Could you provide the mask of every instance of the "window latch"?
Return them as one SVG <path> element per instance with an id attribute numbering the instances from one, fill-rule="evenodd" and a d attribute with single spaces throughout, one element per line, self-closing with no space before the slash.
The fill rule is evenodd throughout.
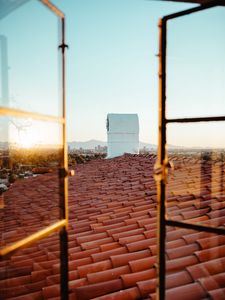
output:
<path id="1" fill-rule="evenodd" d="M 162 182 L 167 183 L 168 171 L 171 167 L 172 171 L 174 168 L 173 162 L 168 161 L 168 159 L 165 159 L 163 162 L 163 164 L 161 164 L 158 162 L 155 163 L 154 168 L 154 178 L 156 182 L 164 181 Z"/>

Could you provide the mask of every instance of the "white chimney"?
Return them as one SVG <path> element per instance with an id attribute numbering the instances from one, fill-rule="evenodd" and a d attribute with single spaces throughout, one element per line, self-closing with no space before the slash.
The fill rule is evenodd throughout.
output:
<path id="1" fill-rule="evenodd" d="M 137 114 L 107 114 L 107 141 L 108 143 L 107 158 L 110 158 L 122 155 L 125 153 L 138 154 L 139 152 L 139 122 Z"/>

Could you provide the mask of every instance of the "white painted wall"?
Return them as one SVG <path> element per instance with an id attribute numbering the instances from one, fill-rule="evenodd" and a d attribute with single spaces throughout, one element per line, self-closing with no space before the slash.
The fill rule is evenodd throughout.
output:
<path id="1" fill-rule="evenodd" d="M 107 158 L 110 158 L 122 155 L 125 153 L 138 154 L 139 152 L 139 122 L 137 114 L 107 114 L 107 133 L 108 149 Z"/>

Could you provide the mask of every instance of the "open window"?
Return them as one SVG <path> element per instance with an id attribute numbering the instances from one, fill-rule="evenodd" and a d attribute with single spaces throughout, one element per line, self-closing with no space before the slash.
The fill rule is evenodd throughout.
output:
<path id="1" fill-rule="evenodd" d="M 225 144 L 223 134 L 225 127 L 224 84 L 223 80 L 225 67 L 224 46 L 225 42 L 219 22 L 218 14 L 225 16 L 225 9 L 221 5 L 222 1 L 211 1 L 206 4 L 163 17 L 159 22 L 160 39 L 159 50 L 159 122 L 158 159 L 155 165 L 155 178 L 157 182 L 158 204 L 158 268 L 157 299 L 166 299 L 166 282 L 169 268 L 166 262 L 166 254 L 170 253 L 168 249 L 167 231 L 172 227 L 177 229 L 182 228 L 187 231 L 209 233 L 215 243 L 219 241 L 219 237 L 225 234 L 224 224 L 221 220 L 222 215 L 216 215 L 213 211 L 215 205 L 223 207 L 224 203 L 224 154 Z M 183 199 L 190 202 L 197 208 L 194 212 L 176 199 Z M 183 217 L 175 215 L 170 208 L 176 202 Z M 180 156 L 179 163 L 175 160 Z M 177 194 L 171 193 L 172 189 Z M 203 43 L 207 40 L 208 44 Z"/>
<path id="2" fill-rule="evenodd" d="M 0 211 L 2 224 L 0 233 L 1 237 L 0 257 L 3 261 L 22 248 L 38 243 L 44 238 L 55 232 L 59 233 L 60 252 L 59 257 L 61 278 L 60 282 L 61 292 L 61 299 L 68 299 L 68 246 L 67 242 L 68 216 L 68 174 L 66 128 L 65 66 L 65 16 L 61 11 L 48 1 L 18 1 L 13 8 L 10 2 L 5 8 L 5 15 L 1 13 L 0 50 L 1 68 L 0 89 L 0 161 L 1 165 L 0 174 L 2 187 L 7 186 L 2 183 L 11 183 L 18 178 L 8 189 L 17 189 L 17 198 L 11 199 L 14 203 L 13 209 L 9 201 L 2 199 Z M 54 188 L 50 186 L 54 183 Z M 8 272 L 6 264 L 6 273 Z"/>

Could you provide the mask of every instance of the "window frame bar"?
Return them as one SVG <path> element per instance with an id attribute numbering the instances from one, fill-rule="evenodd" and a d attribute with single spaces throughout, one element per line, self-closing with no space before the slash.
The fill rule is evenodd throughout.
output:
<path id="1" fill-rule="evenodd" d="M 62 117 L 52 116 L 5 107 L 0 107 L 0 116 L 8 116 L 12 115 L 16 117 L 30 118 L 51 122 L 62 123 L 62 137 L 63 153 L 59 170 L 60 190 L 59 192 L 60 196 L 59 204 L 60 212 L 60 220 L 51 225 L 48 226 L 43 229 L 32 234 L 27 237 L 1 249 L 0 250 L 0 261 L 11 255 L 16 251 L 36 241 L 46 237 L 57 230 L 59 231 L 60 243 L 60 294 L 62 300 L 68 300 L 68 294 L 69 290 L 68 285 L 68 227 L 69 220 L 68 209 L 68 152 L 67 147 L 66 124 L 66 71 L 65 64 L 66 62 L 65 49 L 69 47 L 65 44 L 65 15 L 53 4 L 47 0 L 39 0 L 42 4 L 46 6 L 60 19 L 61 25 L 61 45 L 58 46 L 61 51 L 61 89 L 62 113 Z"/>
<path id="2" fill-rule="evenodd" d="M 38 120 L 42 121 L 55 122 L 60 124 L 64 124 L 65 122 L 65 118 L 51 115 L 42 114 L 40 113 L 30 112 L 18 109 L 11 108 L 0 106 L 0 115 L 3 116 L 12 116 L 20 118 L 29 118 Z"/>
<path id="3" fill-rule="evenodd" d="M 165 122 L 168 123 L 188 123 L 205 122 L 212 122 L 225 121 L 225 116 L 216 116 L 212 117 L 203 117 L 187 118 L 182 118 L 166 119 Z"/>

